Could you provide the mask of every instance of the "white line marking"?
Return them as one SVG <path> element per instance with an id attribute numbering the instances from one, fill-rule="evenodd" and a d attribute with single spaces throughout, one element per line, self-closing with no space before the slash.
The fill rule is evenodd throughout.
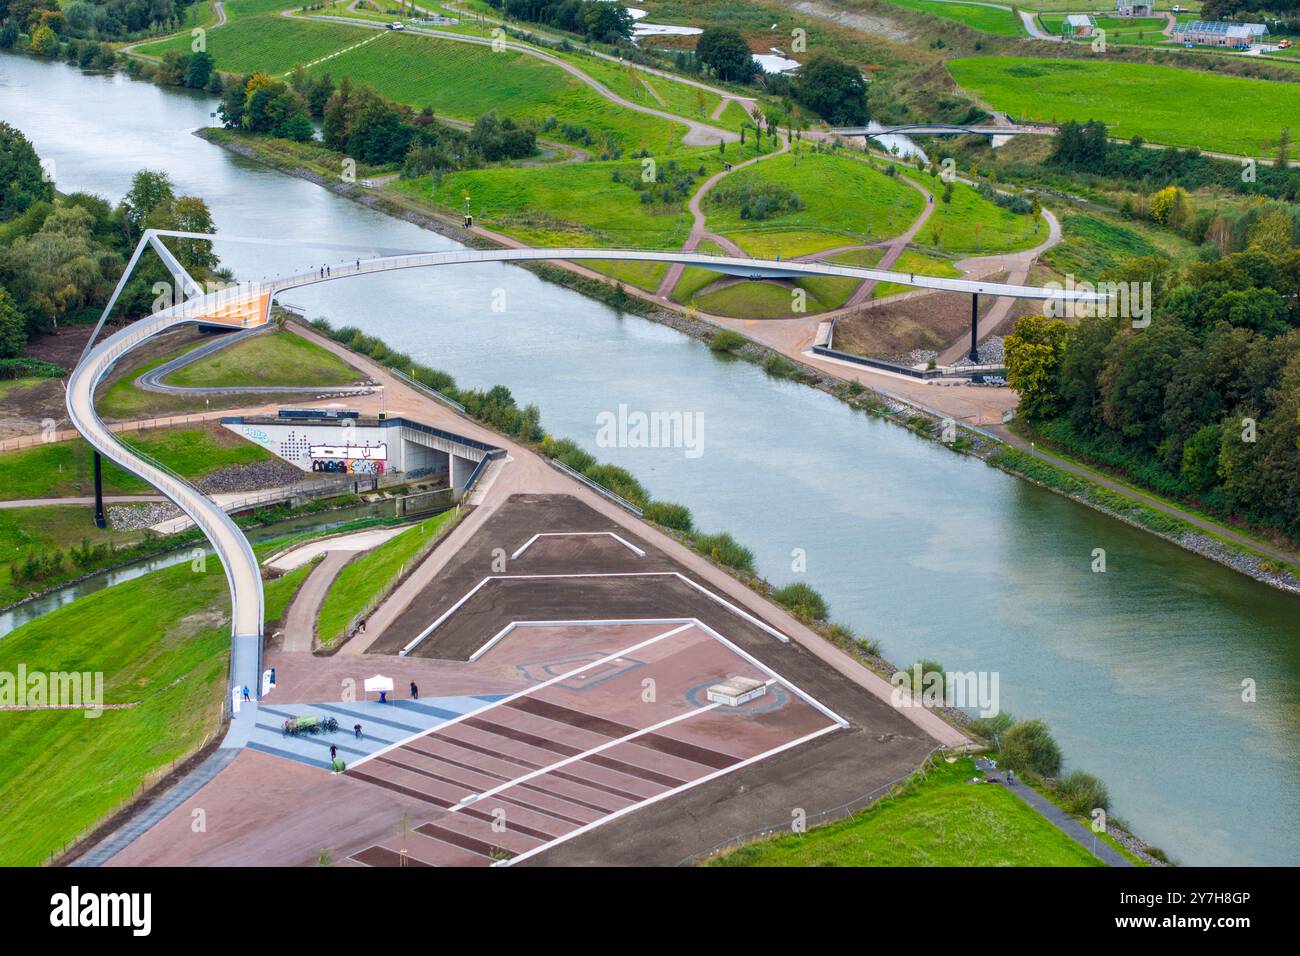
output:
<path id="1" fill-rule="evenodd" d="M 636 810 L 646 807 L 690 789 L 814 739 L 829 732 L 841 729 L 839 724 L 831 724 L 826 727 L 762 753 L 745 759 L 728 767 L 723 768 L 642 801 L 623 808 L 509 859 L 496 862 L 492 866 L 510 866 Z"/>
<path id="2" fill-rule="evenodd" d="M 304 65 L 304 69 L 310 68 L 314 66 L 332 59 L 371 43 L 386 35 L 383 33 L 378 33 L 373 36 L 365 40 L 308 63 Z M 291 74 L 286 72 L 281 76 L 287 76 Z"/>
<path id="3" fill-rule="evenodd" d="M 790 643 L 790 637 L 682 574 L 675 571 L 655 572 L 584 573 L 556 574 L 491 575 L 484 578 L 401 650 L 398 656 L 405 656 L 423 641 L 489 582 L 499 580 L 523 580 L 589 578 L 642 577 L 675 577 L 733 613 L 784 643 Z"/>
<path id="4" fill-rule="evenodd" d="M 718 708 L 722 703 L 711 703 L 673 716 L 619 738 L 611 739 L 588 750 L 566 757 L 551 764 L 544 766 L 474 795 L 475 799 L 471 802 L 476 803 L 536 778 L 556 771 L 572 764 L 596 755 L 621 744 L 633 741 L 637 738 Z M 449 813 L 459 812 L 467 804 L 462 802 L 447 809 Z"/>
<path id="5" fill-rule="evenodd" d="M 647 553 L 642 549 L 632 544 L 617 534 L 607 531 L 598 531 L 596 532 L 557 532 L 536 534 L 531 538 L 511 556 L 512 560 L 519 558 L 523 553 L 541 537 L 573 537 L 608 536 L 617 541 L 639 557 L 644 557 Z"/>
<path id="6" fill-rule="evenodd" d="M 640 624 L 671 624 L 694 623 L 694 618 L 647 618 L 645 619 L 596 619 L 574 620 L 531 620 L 510 622 L 469 657 L 466 662 L 474 662 L 517 627 L 579 627 L 618 626 Z"/>
<path id="7" fill-rule="evenodd" d="M 514 693 L 498 701 L 486 704 L 485 706 L 458 716 L 427 730 L 415 733 L 401 740 L 397 741 L 361 758 L 350 766 L 353 768 L 403 746 L 413 740 L 427 736 L 490 709 L 506 705 L 514 700 L 580 674 L 586 670 L 619 658 L 665 639 L 690 628 L 691 624 L 685 624 L 593 661 L 587 662 L 572 670 Z"/>

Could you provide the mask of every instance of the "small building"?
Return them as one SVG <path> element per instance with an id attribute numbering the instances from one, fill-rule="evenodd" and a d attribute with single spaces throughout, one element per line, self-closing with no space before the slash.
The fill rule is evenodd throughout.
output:
<path id="1" fill-rule="evenodd" d="M 1083 14 L 1071 14 L 1066 17 L 1063 32 L 1066 36 L 1087 37 L 1093 34 L 1095 27 L 1095 21 L 1091 15 Z"/>
<path id="2" fill-rule="evenodd" d="M 1221 21 L 1202 21 L 1198 20 L 1177 26 L 1173 35 L 1176 40 L 1186 45 L 1209 46 L 1231 49 L 1249 49 L 1269 33 L 1267 26 L 1261 23 L 1237 23 Z"/>
<path id="3" fill-rule="evenodd" d="M 1116 16 L 1123 18 L 1142 18 L 1154 16 L 1154 4 L 1146 0 L 1117 0 L 1116 7 Z"/>

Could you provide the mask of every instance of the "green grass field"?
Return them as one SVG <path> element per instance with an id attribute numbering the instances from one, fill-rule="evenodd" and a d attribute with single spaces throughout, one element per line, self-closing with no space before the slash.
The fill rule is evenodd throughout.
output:
<path id="1" fill-rule="evenodd" d="M 870 164 L 845 156 L 827 153 L 807 153 L 796 162 L 790 154 L 774 157 L 735 172 L 721 183 L 732 190 L 757 181 L 784 183 L 802 200 L 804 208 L 758 221 L 742 219 L 740 209 L 712 201 L 716 191 L 707 196 L 704 205 L 709 229 L 735 240 L 749 255 L 760 256 L 782 255 L 789 257 L 840 246 L 891 237 L 905 231 L 923 207 L 923 197 L 910 186 L 873 168 Z"/>
<path id="2" fill-rule="evenodd" d="M 217 727 L 230 647 L 227 585 L 219 562 L 213 557 L 202 574 L 184 564 L 97 592 L 24 625 L 0 640 L 0 670 L 12 673 L 23 663 L 29 672 L 102 672 L 106 704 L 136 704 L 86 719 L 82 711 L 5 712 L 0 719 L 0 866 L 38 865 L 119 808 L 139 787 L 197 748 Z M 281 613 L 309 569 L 305 568 L 266 584 L 267 617 Z"/>
<path id="3" fill-rule="evenodd" d="M 1005 57 L 951 59 L 947 65 L 956 82 L 969 93 L 1019 119 L 1049 122 L 1098 120 L 1106 121 L 1111 135 L 1125 140 L 1138 134 L 1152 142 L 1253 156 L 1265 156 L 1274 153 L 1282 127 L 1291 124 L 1290 117 L 1300 116 L 1300 84 L 1224 76 L 1172 67 L 1102 60 L 1057 60 Z M 1206 119 L 1205 106 L 1213 103 L 1231 104 L 1231 117 L 1218 122 Z"/>
<path id="4" fill-rule="evenodd" d="M 935 209 L 915 238 L 917 245 L 927 245 L 947 253 L 971 255 L 987 255 L 1031 248 L 1047 239 L 1048 229 L 1044 220 L 1014 213 L 985 198 L 974 187 L 961 183 L 956 183 L 949 203 L 942 202 L 940 184 L 934 184 Z"/>
<path id="5" fill-rule="evenodd" d="M 446 175 L 436 190 L 430 177 L 394 181 L 391 189 L 429 200 L 449 209 L 463 209 L 466 193 L 477 223 L 501 231 L 538 246 L 566 245 L 662 249 L 679 248 L 690 233 L 691 219 L 684 199 L 666 203 L 642 203 L 640 190 L 641 160 L 578 163 L 546 168 L 501 168 L 465 171 Z M 680 157 L 681 168 L 694 172 L 702 165 L 707 176 L 721 167 L 716 151 L 696 150 Z M 615 170 L 624 181 L 613 181 Z M 673 175 L 661 166 L 661 176 Z"/>
<path id="6" fill-rule="evenodd" d="M 274 74 L 287 73 L 296 65 L 309 63 L 375 36 L 384 35 L 339 24 L 292 20 L 264 10 L 250 10 L 222 27 L 208 31 L 206 39 L 208 53 L 212 55 L 219 70 L 241 74 L 262 71 Z M 151 56 L 161 56 L 171 50 L 189 53 L 192 39 L 187 33 L 138 47 L 139 53 Z"/>
<path id="7" fill-rule="evenodd" d="M 802 289 L 805 294 L 803 314 L 814 314 L 839 307 L 849 297 L 857 283 L 853 280 L 830 277 L 811 277 L 794 281 L 792 287 L 770 282 L 743 281 L 694 296 L 690 302 L 703 311 L 714 314 L 759 319 L 781 318 L 793 315 L 794 289 Z"/>
<path id="8" fill-rule="evenodd" d="M 965 783 L 976 775 L 972 758 L 962 757 L 952 764 L 941 763 L 921 782 L 913 782 L 864 811 L 842 821 L 815 828 L 802 835 L 789 835 L 745 845 L 710 862 L 715 866 L 1102 866 L 1083 848 L 1002 786 Z"/>
<path id="9" fill-rule="evenodd" d="M 345 636 L 345 630 L 358 616 L 368 611 L 386 596 L 408 565 L 417 560 L 455 523 L 459 512 L 448 511 L 423 521 L 348 563 L 338 575 L 322 603 L 317 620 L 317 634 L 322 646 L 330 646 Z"/>
<path id="10" fill-rule="evenodd" d="M 0 500 L 93 495 L 92 449 L 83 439 L 73 439 L 0 454 Z M 216 424 L 183 428 L 146 430 L 122 435 L 126 442 L 190 479 L 200 478 L 224 467 L 267 459 L 271 454 Z M 105 494 L 136 494 L 149 492 L 151 486 L 108 461 L 103 462 L 103 481 Z"/>
<path id="11" fill-rule="evenodd" d="M 890 271 L 914 273 L 920 275 L 954 278 L 960 277 L 961 272 L 947 260 L 942 260 L 907 248 L 890 267 Z M 881 282 L 874 287 L 871 298 L 881 298 L 909 291 L 913 288 L 893 283 Z"/>
<path id="12" fill-rule="evenodd" d="M 253 386 L 272 384 L 290 386 L 340 386 L 360 381 L 362 376 L 333 353 L 317 344 L 291 332 L 279 331 L 250 337 L 176 371 L 165 380 L 170 384 L 184 387 Z"/>
<path id="13" fill-rule="evenodd" d="M 1006 36 L 1024 35 L 1024 31 L 1019 22 L 1019 18 L 1010 9 L 997 9 L 992 7 L 952 2 L 936 2 L 932 0 L 886 0 L 891 4 L 957 22 L 982 32 Z"/>
<path id="14" fill-rule="evenodd" d="M 1191 258 L 1195 253 L 1195 247 L 1190 243 L 1165 231 L 1135 222 L 1121 222 L 1107 218 L 1079 213 L 1068 213 L 1062 217 L 1063 241 L 1044 255 L 1043 261 L 1061 275 L 1070 274 L 1081 280 L 1097 281 L 1113 275 L 1126 260 L 1143 256 L 1162 255 L 1176 262 Z"/>

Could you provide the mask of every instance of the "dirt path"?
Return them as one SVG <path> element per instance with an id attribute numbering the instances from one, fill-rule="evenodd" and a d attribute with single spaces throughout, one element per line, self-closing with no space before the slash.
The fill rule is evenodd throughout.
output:
<path id="1" fill-rule="evenodd" d="M 890 241 L 885 247 L 886 251 L 874 268 L 885 270 L 891 268 L 929 219 L 934 209 L 934 199 L 931 192 L 910 178 L 900 174 L 899 178 L 904 182 L 921 193 L 925 200 L 922 212 L 904 233 Z M 876 280 L 867 280 L 859 284 L 842 308 L 846 310 L 859 308 L 870 299 L 877 285 Z"/>
<path id="2" fill-rule="evenodd" d="M 779 148 L 773 152 L 745 160 L 715 174 L 704 182 L 691 198 L 687 207 L 693 218 L 692 230 L 682 247 L 682 251 L 693 251 L 706 239 L 714 242 L 729 253 L 735 255 L 745 254 L 732 240 L 707 231 L 705 214 L 702 208 L 702 200 L 722 179 L 741 169 L 762 161 L 788 152 L 790 148 L 789 138 L 780 138 L 778 133 Z M 654 294 L 657 298 L 668 301 L 685 268 L 682 264 L 676 263 L 669 267 Z"/>
<path id="3" fill-rule="evenodd" d="M 1027 280 L 1029 272 L 1039 255 L 1059 243 L 1062 235 L 1060 223 L 1050 211 L 1043 209 L 1042 213 L 1048 224 L 1048 237 L 1043 243 L 1031 249 L 1018 253 L 986 257 L 975 260 L 963 260 L 958 263 L 959 268 L 967 267 L 977 261 L 1000 272 L 1006 270 L 1006 282 L 1020 284 Z M 982 342 L 1004 323 L 1016 300 L 1009 298 L 998 298 L 990 310 L 978 319 L 976 337 L 977 342 Z M 941 352 L 937 360 L 938 365 L 950 365 L 969 354 L 969 336 L 963 336 Z"/>
<path id="4" fill-rule="evenodd" d="M 341 571 L 358 553 L 354 551 L 329 551 L 304 581 L 288 610 L 285 619 L 282 650 L 286 652 L 309 652 L 313 650 L 317 617 L 330 588 Z"/>

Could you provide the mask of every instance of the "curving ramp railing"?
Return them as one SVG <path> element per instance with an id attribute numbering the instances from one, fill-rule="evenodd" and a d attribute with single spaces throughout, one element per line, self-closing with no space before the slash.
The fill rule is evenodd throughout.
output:
<path id="1" fill-rule="evenodd" d="M 203 531 L 222 563 L 232 597 L 232 646 L 230 687 L 237 692 L 247 686 L 254 701 L 260 696 L 264 602 L 259 563 L 246 537 L 220 506 L 176 473 L 120 440 L 97 415 L 93 403 L 95 388 L 120 357 L 153 336 L 187 323 L 222 324 L 238 328 L 253 328 L 268 322 L 271 303 L 278 293 L 306 285 L 395 270 L 471 263 L 559 260 L 656 261 L 696 266 L 751 279 L 815 275 L 867 279 L 946 291 L 1068 301 L 1102 301 L 1106 296 L 1081 289 L 1064 290 L 925 276 L 816 262 L 786 262 L 684 252 L 569 248 L 538 249 L 466 250 L 435 253 L 405 253 L 336 263 L 321 269 L 201 294 L 138 321 L 95 344 L 94 340 L 117 299 L 115 292 L 67 386 L 67 408 L 74 427 L 99 453 L 148 482 L 174 503 Z M 158 244 L 157 236 L 280 244 L 272 241 L 183 232 L 149 232 L 141 242 Z"/>

